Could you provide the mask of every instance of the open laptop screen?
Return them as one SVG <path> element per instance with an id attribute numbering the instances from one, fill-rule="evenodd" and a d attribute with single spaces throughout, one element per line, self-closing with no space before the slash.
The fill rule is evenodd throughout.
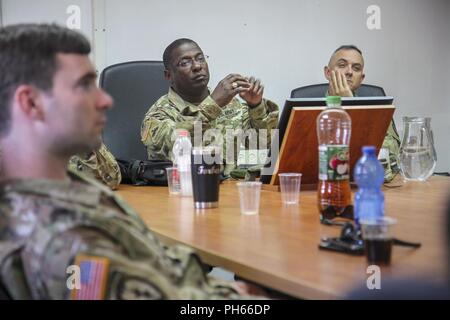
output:
<path id="1" fill-rule="evenodd" d="M 278 126 L 279 132 L 279 146 L 281 146 L 285 131 L 290 117 L 291 111 L 293 107 L 311 107 L 326 106 L 326 98 L 288 98 L 285 103 L 284 107 L 282 111 Z M 382 96 L 378 97 L 341 97 L 342 106 L 358 106 L 381 105 L 392 105 L 394 98 L 391 96 Z"/>
<path id="2" fill-rule="evenodd" d="M 314 117 L 320 113 L 318 109 L 323 109 L 326 105 L 326 98 L 290 98 L 286 100 L 281 116 L 278 127 L 278 146 L 282 148 L 284 141 L 286 131 L 291 115 L 292 109 L 298 107 L 305 108 L 305 113 L 309 108 L 311 111 L 311 116 L 304 118 L 314 122 L 315 121 Z M 357 122 L 360 123 L 361 121 L 366 122 L 370 121 L 373 113 L 378 109 L 376 106 L 387 106 L 392 105 L 394 98 L 387 96 L 380 97 L 342 97 L 342 106 L 349 106 L 350 109 L 354 109 L 354 107 L 364 109 L 361 113 L 356 110 L 350 111 L 358 115 Z M 262 175 L 260 180 L 264 183 L 270 183 L 272 177 L 270 173 L 269 175 Z M 317 141 L 315 141 L 316 146 L 308 146 L 308 152 L 317 152 Z M 274 165 L 269 159 L 266 163 L 266 168 Z M 295 150 L 284 150 L 284 153 L 295 152 Z M 308 135 L 316 134 L 315 129 L 312 134 L 309 130 Z M 384 126 L 385 124 L 385 120 L 380 119 Z M 368 142 L 370 143 L 374 141 L 369 139 Z M 279 173 L 276 169 L 274 173 L 275 174 Z M 381 143 L 382 141 L 384 136 L 381 136 Z M 271 154 L 269 151 L 269 156 L 271 159 Z M 297 128 L 294 130 L 302 130 Z M 272 161 L 276 161 L 276 159 L 272 159 Z M 279 159 L 279 161 L 283 161 L 283 159 Z M 358 134 L 356 131 L 355 133 L 352 134 Z M 280 163 L 276 166 L 279 167 Z M 386 116 L 381 117 L 385 118 Z"/>

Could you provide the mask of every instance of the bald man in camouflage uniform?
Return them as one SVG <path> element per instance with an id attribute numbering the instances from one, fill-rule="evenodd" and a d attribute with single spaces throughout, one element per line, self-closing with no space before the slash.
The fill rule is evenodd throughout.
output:
<path id="1" fill-rule="evenodd" d="M 356 96 L 356 91 L 361 85 L 365 77 L 364 70 L 364 61 L 361 50 L 352 45 L 344 45 L 335 50 L 330 59 L 328 66 L 324 66 L 324 74 L 329 83 L 329 87 L 326 95 L 335 95 L 343 97 L 351 97 Z M 396 129 L 393 119 L 388 128 L 382 147 L 379 158 L 385 170 L 385 182 L 389 182 L 393 180 L 395 176 L 399 173 L 399 159 L 400 139 Z"/>
<path id="2" fill-rule="evenodd" d="M 185 129 L 190 132 L 190 136 L 194 138 L 194 123 L 201 123 L 203 135 L 207 129 L 216 129 L 221 133 L 225 142 L 224 158 L 231 155 L 234 161 L 227 163 L 224 173 L 228 175 L 235 167 L 239 150 L 238 139 L 234 140 L 234 150 L 228 149 L 231 140 L 227 140 L 227 130 L 233 131 L 240 128 L 244 132 L 249 129 L 267 129 L 264 139 L 266 149 L 270 147 L 271 138 L 271 129 L 275 129 L 278 123 L 278 106 L 273 102 L 263 99 L 264 88 L 258 79 L 244 77 L 238 74 L 231 74 L 224 78 L 211 94 L 207 86 L 209 81 L 209 68 L 202 50 L 195 42 L 189 39 L 178 39 L 169 45 L 164 52 L 165 77 L 171 84 L 168 94 L 163 96 L 153 105 L 149 109 L 143 121 L 141 129 L 141 136 L 143 144 L 147 147 L 148 158 L 152 160 L 171 160 L 172 149 L 174 142 L 173 132 L 177 129 Z M 246 103 L 241 103 L 236 97 L 238 94 Z M 203 141 L 203 145 L 208 144 L 210 141 Z M 195 137 L 191 142 L 195 144 Z"/>
<path id="3" fill-rule="evenodd" d="M 0 96 L 9 98 L 0 100 L 0 146 L 3 152 L 0 192 L 0 294 L 15 299 L 185 299 L 242 298 L 238 291 L 243 289 L 231 283 L 220 282 L 208 277 L 200 260 L 190 249 L 183 247 L 164 247 L 136 214 L 106 187 L 76 172 L 67 172 L 67 162 L 72 155 L 98 149 L 101 144 L 101 134 L 105 121 L 105 113 L 112 105 L 112 98 L 96 85 L 96 72 L 88 57 L 90 46 L 86 38 L 75 31 L 53 25 L 11 25 L 0 29 Z M 23 69 L 23 61 L 27 61 L 27 68 Z"/>

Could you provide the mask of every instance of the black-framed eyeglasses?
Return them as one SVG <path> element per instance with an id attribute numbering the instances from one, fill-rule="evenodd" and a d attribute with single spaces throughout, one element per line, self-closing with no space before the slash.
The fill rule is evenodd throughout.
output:
<path id="1" fill-rule="evenodd" d="M 177 67 L 184 68 L 191 68 L 193 64 L 194 61 L 200 64 L 206 64 L 207 60 L 209 57 L 210 56 L 200 54 L 202 55 L 197 55 L 196 57 L 192 58 L 184 58 L 177 63 Z"/>

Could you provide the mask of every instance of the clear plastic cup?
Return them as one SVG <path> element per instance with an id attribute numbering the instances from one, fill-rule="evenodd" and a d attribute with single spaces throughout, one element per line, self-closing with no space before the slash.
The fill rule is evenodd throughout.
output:
<path id="1" fill-rule="evenodd" d="M 369 219 L 361 219 L 360 222 L 365 249 L 368 264 L 381 265 L 389 265 L 391 261 L 393 239 L 394 239 L 392 227 L 397 223 L 395 219 L 388 217 L 379 217 L 381 218 Z"/>
<path id="2" fill-rule="evenodd" d="M 246 215 L 254 215 L 259 213 L 260 199 L 261 188 L 262 182 L 238 182 L 237 185 L 239 191 L 240 199 L 240 204 L 241 214 Z"/>
<path id="3" fill-rule="evenodd" d="M 169 193 L 179 195 L 181 191 L 180 179 L 180 175 L 178 170 L 177 167 L 170 167 L 166 168 L 168 184 Z"/>
<path id="4" fill-rule="evenodd" d="M 302 173 L 281 173 L 279 174 L 281 193 L 282 203 L 285 205 L 297 205 L 299 202 L 300 189 Z"/>

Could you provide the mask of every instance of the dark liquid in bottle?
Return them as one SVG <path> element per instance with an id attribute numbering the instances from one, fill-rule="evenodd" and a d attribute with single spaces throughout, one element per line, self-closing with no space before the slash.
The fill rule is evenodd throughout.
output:
<path id="1" fill-rule="evenodd" d="M 351 202 L 351 192 L 349 180 L 344 181 L 319 181 L 318 194 L 318 205 L 320 213 L 320 219 L 322 223 L 325 220 L 333 220 L 336 218 L 343 218 L 352 220 L 354 217 L 353 210 L 353 206 Z"/>
<path id="2" fill-rule="evenodd" d="M 373 264 L 382 265 L 389 265 L 391 260 L 392 239 L 367 239 L 364 241 L 366 254 L 369 263 Z"/>

